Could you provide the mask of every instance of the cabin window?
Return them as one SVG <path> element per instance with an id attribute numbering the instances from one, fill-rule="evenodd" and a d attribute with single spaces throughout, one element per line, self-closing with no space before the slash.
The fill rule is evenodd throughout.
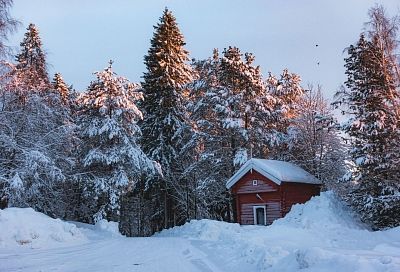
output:
<path id="1" fill-rule="evenodd" d="M 253 180 L 252 182 L 253 186 L 257 186 L 258 184 L 258 180 Z"/>
<path id="2" fill-rule="evenodd" d="M 254 224 L 257 225 L 266 225 L 266 206 L 253 206 Z"/>

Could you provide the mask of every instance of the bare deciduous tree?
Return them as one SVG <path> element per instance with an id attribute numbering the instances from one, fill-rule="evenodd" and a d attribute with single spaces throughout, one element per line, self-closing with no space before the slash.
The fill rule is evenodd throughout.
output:
<path id="1" fill-rule="evenodd" d="M 9 35 L 15 31 L 20 23 L 15 19 L 10 16 L 10 8 L 13 4 L 13 0 L 0 0 L 0 57 L 4 57 L 9 56 L 10 52 L 10 48 L 6 43 L 8 40 Z"/>

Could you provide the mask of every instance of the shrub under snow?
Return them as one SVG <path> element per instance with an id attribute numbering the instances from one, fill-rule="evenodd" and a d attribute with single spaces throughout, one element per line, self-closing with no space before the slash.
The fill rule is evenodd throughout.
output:
<path id="1" fill-rule="evenodd" d="M 4 210 L 0 210 L 0 247 L 5 247 L 9 248 L 22 246 L 32 248 L 46 248 L 58 246 L 65 244 L 74 244 L 86 241 L 86 237 L 82 233 L 74 224 L 69 223 L 56 219 L 51 218 L 30 208 L 8 208 Z"/>
<path id="2" fill-rule="evenodd" d="M 118 236 L 122 236 L 119 230 L 118 222 L 108 221 L 104 219 L 102 219 L 95 224 L 95 229 L 100 230 L 100 231 L 110 233 L 108 234 L 115 237 Z"/>

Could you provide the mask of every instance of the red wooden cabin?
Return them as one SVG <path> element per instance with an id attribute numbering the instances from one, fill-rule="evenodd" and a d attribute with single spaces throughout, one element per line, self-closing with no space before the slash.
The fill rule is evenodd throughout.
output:
<path id="1" fill-rule="evenodd" d="M 228 181 L 226 186 L 234 194 L 236 202 L 237 218 L 237 222 L 244 225 L 248 224 L 269 225 L 275 220 L 284 216 L 288 213 L 292 205 L 298 203 L 304 203 L 314 196 L 319 195 L 321 186 L 321 182 L 311 174 L 299 167 L 291 163 L 282 161 L 259 159 L 249 159 Z"/>

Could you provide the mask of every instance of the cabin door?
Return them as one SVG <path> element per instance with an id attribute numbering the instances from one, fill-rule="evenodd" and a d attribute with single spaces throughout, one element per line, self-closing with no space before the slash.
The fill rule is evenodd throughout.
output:
<path id="1" fill-rule="evenodd" d="M 266 225 L 266 207 L 264 206 L 253 206 L 254 222 L 255 225 Z"/>

